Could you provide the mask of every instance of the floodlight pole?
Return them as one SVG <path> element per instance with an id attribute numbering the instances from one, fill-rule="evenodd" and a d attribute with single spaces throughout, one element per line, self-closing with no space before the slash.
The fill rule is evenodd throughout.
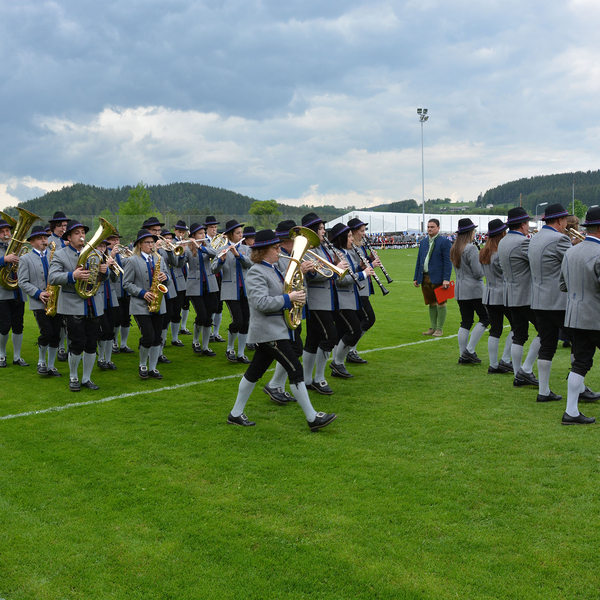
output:
<path id="1" fill-rule="evenodd" d="M 422 233 L 425 233 L 425 205 L 424 182 L 424 154 L 423 131 L 423 123 L 428 120 L 428 109 L 424 109 L 418 108 L 417 111 L 419 118 L 421 126 L 422 157 L 422 205 L 423 214 L 422 223 Z"/>
<path id="2" fill-rule="evenodd" d="M 575 180 L 573 180 L 572 189 L 572 197 L 573 213 L 571 214 L 575 215 L 575 203 L 574 192 Z"/>
<path id="3" fill-rule="evenodd" d="M 548 202 L 544 202 L 536 205 L 536 214 L 535 212 L 536 220 L 536 226 L 538 226 L 539 219 L 538 216 L 538 210 L 540 206 L 544 206 L 548 204 Z"/>

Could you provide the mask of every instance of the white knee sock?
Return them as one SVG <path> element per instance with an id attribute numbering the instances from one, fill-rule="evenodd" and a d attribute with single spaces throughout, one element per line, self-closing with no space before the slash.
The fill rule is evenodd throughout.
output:
<path id="1" fill-rule="evenodd" d="M 168 327 L 162 330 L 161 337 L 162 344 L 163 346 L 166 344 L 168 332 Z"/>
<path id="2" fill-rule="evenodd" d="M 55 368 L 55 362 L 58 351 L 58 347 L 54 348 L 55 347 L 49 347 L 48 350 L 48 361 L 47 365 L 49 369 L 51 369 Z"/>
<path id="3" fill-rule="evenodd" d="M 277 361 L 275 368 L 275 372 L 271 380 L 268 385 L 268 387 L 273 388 L 280 388 L 284 389 L 285 384 L 287 376 L 287 372 L 283 366 Z"/>
<path id="4" fill-rule="evenodd" d="M 235 417 L 239 417 L 243 412 L 249 398 L 256 384 L 249 381 L 244 377 L 242 377 L 238 388 L 238 392 L 234 406 L 231 411 L 231 415 Z"/>
<path id="5" fill-rule="evenodd" d="M 222 317 L 222 313 L 217 313 L 213 315 L 213 332 L 215 336 L 219 335 L 219 330 L 221 325 Z"/>
<path id="6" fill-rule="evenodd" d="M 103 361 L 104 359 L 104 355 L 105 341 L 103 340 L 99 340 L 98 343 L 98 361 Z"/>
<path id="7" fill-rule="evenodd" d="M 475 352 L 475 349 L 478 343 L 485 332 L 487 328 L 482 323 L 478 322 L 473 329 L 470 335 L 469 341 L 467 345 L 467 350 L 470 352 Z"/>
<path id="8" fill-rule="evenodd" d="M 499 363 L 498 362 L 499 339 L 491 336 L 488 339 L 488 352 L 490 367 L 497 368 Z"/>
<path id="9" fill-rule="evenodd" d="M 315 366 L 315 382 L 319 383 L 320 382 L 325 381 L 325 369 L 330 355 L 330 351 L 325 351 L 320 348 L 317 350 L 317 354 Z"/>
<path id="10" fill-rule="evenodd" d="M 6 350 L 9 337 L 9 333 L 5 335 L 0 335 L 0 356 L 2 357 L 6 357 Z"/>
<path id="11" fill-rule="evenodd" d="M 60 333 L 59 348 L 64 348 L 66 351 L 67 347 L 66 339 L 67 337 L 66 328 L 62 327 L 60 330 Z"/>
<path id="12" fill-rule="evenodd" d="M 12 333 L 13 353 L 13 360 L 19 360 L 21 357 L 21 353 L 23 337 L 23 334 L 16 334 Z"/>
<path id="13" fill-rule="evenodd" d="M 81 383 L 85 383 L 90 381 L 92 372 L 96 358 L 96 353 L 89 353 L 83 352 L 83 371 Z"/>
<path id="14" fill-rule="evenodd" d="M 70 352 L 68 356 L 68 361 L 70 373 L 70 379 L 78 379 L 78 367 L 81 361 L 81 354 L 77 355 L 74 355 Z"/>
<path id="15" fill-rule="evenodd" d="M 314 422 L 317 413 L 312 405 L 304 381 L 297 384 L 289 384 L 293 395 L 304 412 L 308 422 Z"/>
<path id="16" fill-rule="evenodd" d="M 532 373 L 534 364 L 537 359 L 541 342 L 539 336 L 536 336 L 531 343 L 526 359 L 522 366 L 523 370 L 527 373 Z"/>
<path id="17" fill-rule="evenodd" d="M 156 370 L 159 356 L 161 355 L 162 349 L 160 345 L 156 346 L 151 346 L 149 354 L 149 370 L 151 371 Z"/>
<path id="18" fill-rule="evenodd" d="M 550 394 L 549 380 L 551 372 L 552 361 L 546 360 L 538 359 L 537 364 L 538 368 L 539 390 L 538 394 L 546 396 Z"/>
<path id="19" fill-rule="evenodd" d="M 117 326 L 114 328 L 113 343 L 118 346 L 119 344 L 119 338 L 120 326 Z"/>
<path id="20" fill-rule="evenodd" d="M 171 322 L 170 326 L 171 330 L 172 343 L 173 342 L 178 340 L 179 333 L 180 323 Z"/>
<path id="21" fill-rule="evenodd" d="M 315 365 L 317 355 L 315 354 L 304 351 L 302 357 L 303 368 L 304 376 L 304 380 L 307 386 L 311 384 L 313 380 L 313 372 Z"/>
<path id="22" fill-rule="evenodd" d="M 239 333 L 238 336 L 238 347 L 237 356 L 240 357 L 244 356 L 244 352 L 248 336 L 247 332 L 246 334 Z"/>
<path id="23" fill-rule="evenodd" d="M 112 344 L 112 340 L 106 340 L 105 343 L 104 354 L 106 363 L 107 362 L 111 362 L 112 356 L 113 347 Z"/>
<path id="24" fill-rule="evenodd" d="M 121 327 L 121 347 L 123 347 L 127 346 L 128 336 L 130 331 L 130 327 Z"/>
<path id="25" fill-rule="evenodd" d="M 142 346 L 140 346 L 139 351 L 139 355 L 140 359 L 139 366 L 147 366 L 148 359 L 150 351 L 150 348 L 146 348 Z"/>
<path id="26" fill-rule="evenodd" d="M 204 350 L 208 350 L 209 346 L 210 336 L 211 327 L 203 327 L 202 330 L 202 349 Z"/>
<path id="27" fill-rule="evenodd" d="M 348 353 L 352 349 L 345 344 L 341 340 L 336 347 L 333 354 L 333 361 L 337 364 L 344 364 Z"/>
<path id="28" fill-rule="evenodd" d="M 507 337 L 505 344 L 503 353 L 502 358 L 503 361 L 507 363 L 511 361 L 511 348 L 514 335 L 512 331 L 511 331 Z"/>
<path id="29" fill-rule="evenodd" d="M 462 354 L 466 350 L 469 336 L 469 330 L 465 328 L 460 327 L 458 331 L 458 336 L 459 353 Z"/>
<path id="30" fill-rule="evenodd" d="M 199 343 L 201 328 L 195 323 L 194 322 L 193 331 L 193 342 L 194 344 Z"/>
<path id="31" fill-rule="evenodd" d="M 574 417 L 579 416 L 578 404 L 578 400 L 580 392 L 584 379 L 581 375 L 576 374 L 571 371 L 568 378 L 568 392 L 566 412 L 569 416 Z"/>
<path id="32" fill-rule="evenodd" d="M 524 350 L 522 345 L 518 345 L 513 343 L 511 346 L 511 357 L 513 365 L 513 369 L 515 376 L 520 368 Z"/>
<path id="33" fill-rule="evenodd" d="M 40 344 L 39 348 L 38 365 L 42 364 L 46 364 L 46 354 L 48 350 L 48 346 L 41 346 Z"/>
<path id="34" fill-rule="evenodd" d="M 237 333 L 233 333 L 230 331 L 228 331 L 227 346 L 227 351 L 232 352 L 230 351 L 234 351 L 235 341 L 238 335 Z"/>
<path id="35" fill-rule="evenodd" d="M 189 309 L 187 310 L 182 310 L 182 316 L 180 325 L 180 329 L 186 329 L 187 327 L 187 322 L 189 314 Z"/>

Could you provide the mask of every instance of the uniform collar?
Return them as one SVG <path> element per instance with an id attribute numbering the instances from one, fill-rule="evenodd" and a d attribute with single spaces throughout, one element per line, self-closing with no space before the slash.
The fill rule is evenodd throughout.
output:
<path id="1" fill-rule="evenodd" d="M 600 244 L 600 239 L 597 238 L 592 236 L 586 236 L 585 240 L 583 241 L 587 241 L 594 242 Z"/>
<path id="2" fill-rule="evenodd" d="M 511 234 L 517 234 L 522 236 L 525 237 L 525 234 L 519 231 L 515 230 L 509 230 L 508 233 Z"/>

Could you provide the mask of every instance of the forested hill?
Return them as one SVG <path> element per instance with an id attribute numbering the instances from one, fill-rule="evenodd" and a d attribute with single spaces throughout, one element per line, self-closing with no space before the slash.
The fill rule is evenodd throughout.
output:
<path id="1" fill-rule="evenodd" d="M 255 199 L 225 189 L 192 183 L 174 183 L 166 185 L 147 186 L 153 205 L 162 213 L 191 214 L 247 214 Z M 72 215 L 97 215 L 107 209 L 114 213 L 118 211 L 120 202 L 128 200 L 132 186 L 112 188 L 104 188 L 78 183 L 19 204 L 19 206 L 36 214 L 47 215 L 59 210 Z"/>
<path id="2" fill-rule="evenodd" d="M 565 206 L 572 201 L 573 181 L 575 181 L 575 198 L 581 201 L 584 205 L 589 206 L 600 203 L 600 171 L 577 172 L 525 178 L 500 185 L 487 191 L 480 201 L 483 206 L 490 204 L 497 205 L 508 204 L 518 207 L 520 194 L 523 194 L 523 207 L 533 214 L 537 205 L 547 201 L 549 204 L 560 203 Z"/>

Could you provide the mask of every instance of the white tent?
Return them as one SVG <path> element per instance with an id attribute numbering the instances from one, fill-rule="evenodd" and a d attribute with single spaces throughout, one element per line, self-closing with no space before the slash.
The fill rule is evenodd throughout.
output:
<path id="1" fill-rule="evenodd" d="M 421 232 L 422 213 L 404 213 L 361 211 L 352 211 L 327 223 L 328 229 L 341 222 L 346 223 L 353 218 L 358 218 L 369 225 L 367 231 L 372 234 L 377 234 L 401 232 Z M 472 215 L 460 213 L 456 214 L 443 214 L 425 213 L 425 231 L 427 221 L 432 218 L 436 218 L 440 221 L 441 231 L 445 233 L 455 232 L 458 227 L 458 221 L 463 218 L 470 218 L 477 227 L 477 232 L 484 233 L 488 230 L 488 222 L 497 218 L 506 221 L 506 215 Z"/>

